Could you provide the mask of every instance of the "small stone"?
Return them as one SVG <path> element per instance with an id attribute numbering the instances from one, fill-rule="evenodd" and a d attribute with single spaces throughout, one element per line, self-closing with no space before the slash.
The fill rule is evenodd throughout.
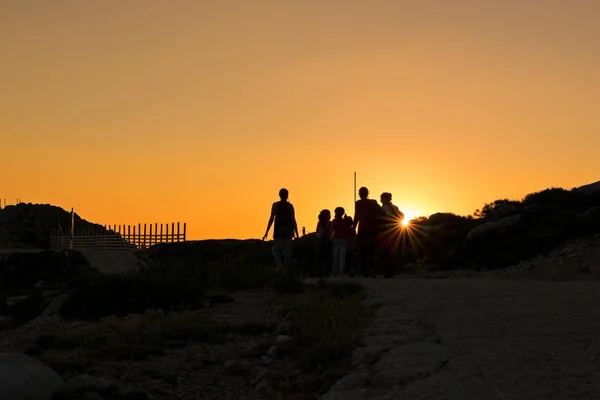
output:
<path id="1" fill-rule="evenodd" d="M 40 289 L 44 287 L 46 283 L 46 282 L 42 280 L 37 282 L 36 282 L 34 286 L 35 289 Z"/>
<path id="2" fill-rule="evenodd" d="M 66 382 L 60 390 L 61 394 L 66 397 L 72 397 L 80 395 L 87 392 L 96 392 L 103 395 L 109 395 L 116 390 L 116 386 L 111 382 L 105 379 L 84 374 L 75 377 Z"/>
<path id="3" fill-rule="evenodd" d="M 82 400 L 104 400 L 104 399 L 99 393 L 93 392 L 87 392 L 81 397 L 79 398 Z"/>
<path id="4" fill-rule="evenodd" d="M 273 361 L 273 359 L 267 356 L 263 356 L 265 355 L 261 356 L 261 361 L 263 365 L 270 365 Z"/>
<path id="5" fill-rule="evenodd" d="M 279 323 L 276 328 L 275 330 L 276 334 L 281 335 L 286 335 L 291 333 L 292 329 L 292 324 L 288 321 L 282 321 L 284 322 Z"/>
<path id="6" fill-rule="evenodd" d="M 9 307 L 13 307 L 19 303 L 28 299 L 30 297 L 27 295 L 23 295 L 19 296 L 14 296 L 6 299 L 6 305 Z"/>
<path id="7" fill-rule="evenodd" d="M 45 299 L 52 297 L 53 297 L 59 294 L 59 292 L 57 291 L 51 290 L 47 290 L 43 292 L 42 295 Z"/>
<path id="8" fill-rule="evenodd" d="M 383 305 L 383 301 L 381 299 L 375 298 L 368 298 L 360 302 L 363 307 L 374 308 L 378 308 L 382 306 Z"/>
<path id="9" fill-rule="evenodd" d="M 267 353 L 268 356 L 272 358 L 276 358 L 278 352 L 278 348 L 275 346 L 271 346 L 273 347 L 270 347 Z"/>
<path id="10" fill-rule="evenodd" d="M 289 336 L 285 335 L 278 335 L 276 338 L 276 342 L 279 343 L 284 343 L 288 342 L 291 338 Z"/>
<path id="11" fill-rule="evenodd" d="M 124 393 L 123 394 L 123 399 L 126 400 L 151 400 L 154 398 L 147 393 L 139 390 L 133 390 L 129 390 Z"/>

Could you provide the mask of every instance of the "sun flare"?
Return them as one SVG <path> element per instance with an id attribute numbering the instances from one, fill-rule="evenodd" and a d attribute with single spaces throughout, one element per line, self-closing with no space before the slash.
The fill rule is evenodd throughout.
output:
<path id="1" fill-rule="evenodd" d="M 410 211 L 400 209 L 402 210 L 404 214 L 404 218 L 401 222 L 401 226 L 403 227 L 407 227 L 409 226 L 411 221 L 419 215 L 419 213 L 414 210 L 410 210 Z"/>

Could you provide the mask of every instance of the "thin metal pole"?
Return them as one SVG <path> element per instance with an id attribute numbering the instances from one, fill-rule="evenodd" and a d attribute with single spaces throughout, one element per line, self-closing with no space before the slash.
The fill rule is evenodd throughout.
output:
<path id="1" fill-rule="evenodd" d="M 355 170 L 354 175 L 354 201 L 356 204 L 357 187 L 357 175 Z"/>

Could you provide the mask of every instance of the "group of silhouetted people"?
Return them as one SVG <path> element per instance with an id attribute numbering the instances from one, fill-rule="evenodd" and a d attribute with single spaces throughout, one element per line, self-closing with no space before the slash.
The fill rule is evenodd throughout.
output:
<path id="1" fill-rule="evenodd" d="M 333 219 L 330 211 L 326 208 L 320 212 L 316 229 L 317 239 L 317 273 L 318 277 L 333 276 L 354 276 L 357 268 L 364 277 L 375 277 L 381 272 L 386 278 L 393 275 L 402 239 L 402 222 L 405 216 L 396 205 L 392 204 L 392 194 L 388 192 L 381 193 L 381 205 L 375 200 L 369 198 L 369 190 L 362 186 L 359 191 L 360 199 L 355 202 L 354 218 L 347 215 L 343 207 L 335 207 Z M 289 194 L 288 189 L 280 189 L 279 194 L 280 200 L 272 204 L 271 213 L 263 240 L 267 238 L 270 229 L 274 224 L 273 244 L 272 251 L 278 268 L 291 275 L 291 244 L 294 237 L 299 237 L 294 207 L 288 200 Z"/>

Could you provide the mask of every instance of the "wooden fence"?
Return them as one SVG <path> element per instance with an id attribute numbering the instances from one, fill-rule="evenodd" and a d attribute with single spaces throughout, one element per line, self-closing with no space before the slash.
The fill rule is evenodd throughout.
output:
<path id="1" fill-rule="evenodd" d="M 169 224 L 150 224 L 99 226 L 92 228 L 75 229 L 72 234 L 68 232 L 55 231 L 51 233 L 50 245 L 52 249 L 89 249 L 112 250 L 131 250 L 147 248 L 153 245 L 161 243 L 169 243 L 186 241 L 186 236 L 187 224 L 183 222 L 183 226 L 179 222 L 172 223 L 169 231 Z"/>

